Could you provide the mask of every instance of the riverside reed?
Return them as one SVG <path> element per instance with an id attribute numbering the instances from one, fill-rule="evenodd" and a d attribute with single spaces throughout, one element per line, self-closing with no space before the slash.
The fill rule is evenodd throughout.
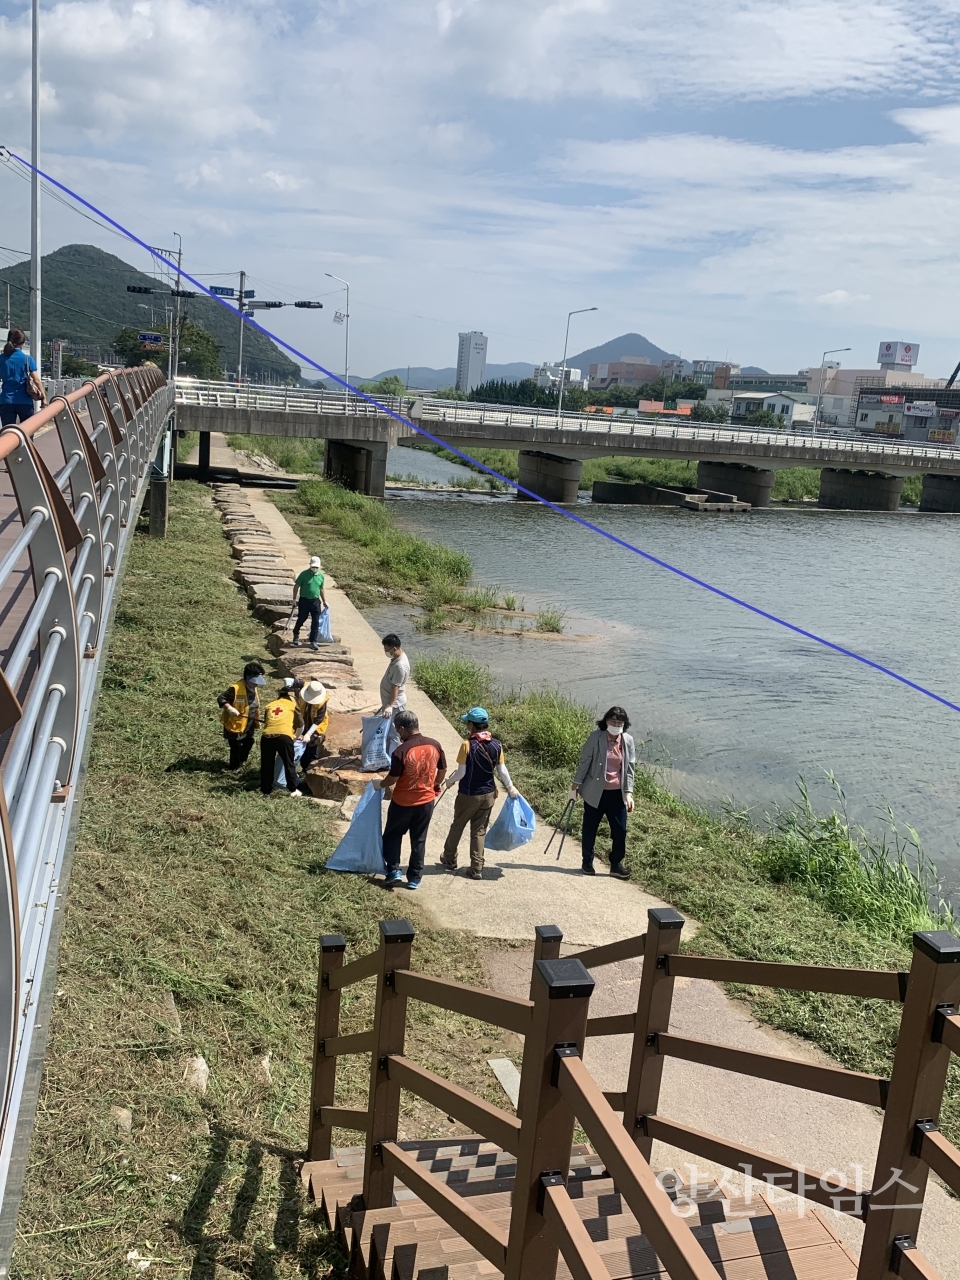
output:
<path id="1" fill-rule="evenodd" d="M 735 958 L 868 968 L 909 969 L 912 931 L 955 927 L 949 908 L 942 903 L 935 871 L 923 857 L 915 831 L 902 837 L 889 814 L 888 835 L 880 842 L 849 823 L 841 810 L 824 816 L 814 812 L 802 784 L 799 804 L 774 815 L 770 830 L 760 831 L 734 815 L 723 821 L 679 800 L 656 780 L 655 771 L 640 765 L 636 783 L 637 806 L 628 826 L 628 864 L 632 879 L 699 921 L 701 926 L 689 949 L 695 953 Z M 456 724 L 463 707 L 482 702 L 490 711 L 493 731 L 506 745 L 513 780 L 547 823 L 559 821 L 582 743 L 595 724 L 596 712 L 553 690 L 518 693 L 497 690 L 489 672 L 468 658 L 451 653 L 417 658 L 413 671 L 418 684 Z M 809 1038 L 849 1069 L 890 1074 L 899 1010 L 885 1002 L 758 988 L 738 988 L 756 1015 L 770 1025 Z M 960 1136 L 960 1062 L 953 1060 L 941 1124 L 958 1140 Z M 583 805 L 577 806 L 571 831 L 578 835 Z M 600 841 L 601 852 L 608 853 L 609 841 Z"/>
<path id="2" fill-rule="evenodd" d="M 342 932 L 348 940 L 347 961 L 376 947 L 378 919 L 405 913 L 417 927 L 414 962 L 419 969 L 482 986 L 482 964 L 474 937 L 427 927 L 415 901 L 394 902 L 359 877 L 322 874 L 323 863 L 337 841 L 327 809 L 306 800 L 260 799 L 256 754 L 239 776 L 228 772 L 214 697 L 253 658 L 268 666 L 268 692 L 277 676 L 264 644 L 266 630 L 231 577 L 234 563 L 206 489 L 182 481 L 172 485 L 170 532 L 165 541 L 136 536 L 121 591 L 97 714 L 66 909 L 51 1029 L 12 1274 L 20 1280 L 130 1279 L 137 1259 L 153 1259 L 148 1274 L 274 1280 L 341 1275 L 342 1261 L 304 1200 L 293 1162 L 303 1154 L 306 1134 L 319 933 Z M 494 1101 L 499 1088 L 484 1059 L 517 1051 L 496 1030 L 412 1001 L 408 1021 L 411 1051 L 421 1062 Z M 405 1094 L 402 1136 L 449 1134 L 444 1116 Z M 370 1065 L 358 1056 L 341 1059 L 339 1103 L 365 1106 Z M 347 1034 L 369 1026 L 373 989 L 368 981 L 344 992 L 343 1027 Z M 185 1062 L 202 1054 L 211 1069 L 207 1094 L 199 1099 L 183 1085 Z M 130 1109 L 131 1132 L 121 1132 L 112 1108 Z M 356 1143 L 356 1134 L 341 1130 L 337 1143 Z"/>

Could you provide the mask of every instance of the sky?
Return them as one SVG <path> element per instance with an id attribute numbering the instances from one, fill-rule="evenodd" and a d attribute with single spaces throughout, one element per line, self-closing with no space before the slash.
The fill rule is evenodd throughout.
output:
<path id="1" fill-rule="evenodd" d="M 322 300 L 324 311 L 269 313 L 269 326 L 335 372 L 343 372 L 345 331 L 331 320 L 345 298 L 327 272 L 351 281 L 350 372 L 367 376 L 390 366 L 456 364 L 458 330 L 480 329 L 489 335 L 488 361 L 560 359 L 568 310 L 598 307 L 571 320 L 571 353 L 632 330 L 690 359 L 730 359 L 783 372 L 818 363 L 825 348 L 851 346 L 843 364 L 872 368 L 881 339 L 920 342 L 919 370 L 942 377 L 960 360 L 960 240 L 955 231 L 960 185 L 960 0 L 727 0 L 440 0 L 222 3 L 173 0 L 66 0 L 41 5 L 43 167 L 154 245 L 169 247 L 182 235 L 185 266 L 209 283 L 230 284 L 244 267 L 259 298 Z M 29 156 L 29 7 L 18 0 L 0 0 L 0 143 Z M 43 247 L 92 242 L 144 268 L 147 255 L 56 201 L 43 200 Z M 10 163 L 0 166 L 0 242 L 6 251 L 29 247 L 28 187 Z"/>

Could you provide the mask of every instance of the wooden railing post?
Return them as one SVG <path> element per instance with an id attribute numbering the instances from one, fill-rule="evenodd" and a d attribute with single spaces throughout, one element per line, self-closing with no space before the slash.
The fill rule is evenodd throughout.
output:
<path id="1" fill-rule="evenodd" d="M 648 920 L 634 1037 L 624 1105 L 623 1123 L 646 1160 L 650 1160 L 652 1142 L 638 1125 L 638 1117 L 658 1111 L 663 1061 L 657 1050 L 655 1035 L 669 1030 L 674 983 L 674 979 L 668 975 L 666 956 L 676 953 L 679 949 L 684 918 L 672 908 L 656 908 L 648 910 Z"/>
<path id="2" fill-rule="evenodd" d="M 866 1222 L 857 1280 L 882 1280 L 893 1273 L 891 1264 L 894 1241 L 899 1237 L 917 1238 L 929 1167 L 920 1158 L 917 1125 L 923 1120 L 938 1120 L 950 1058 L 950 1048 L 933 1039 L 938 1007 L 960 999 L 960 939 L 948 931 L 914 933 L 914 950 L 878 1151 L 873 1187 L 866 1212 Z"/>
<path id="3" fill-rule="evenodd" d="M 535 930 L 535 938 L 534 961 L 541 960 L 551 960 L 560 958 L 560 948 L 563 937 L 562 931 L 556 925 L 536 925 Z M 536 971 L 534 967 L 531 974 L 530 1000 L 534 1000 L 534 985 L 536 978 Z"/>
<path id="4" fill-rule="evenodd" d="M 534 1006 L 532 1026 L 525 1039 L 518 1109 L 521 1128 L 504 1280 L 555 1280 L 559 1248 L 538 1204 L 541 1174 L 548 1170 L 567 1178 L 575 1119 L 573 1112 L 557 1086 L 555 1049 L 582 1053 L 590 998 L 596 984 L 578 959 L 535 960 L 532 997 Z"/>
<path id="5" fill-rule="evenodd" d="M 307 1155 L 308 1161 L 330 1160 L 332 1127 L 322 1123 L 320 1108 L 334 1104 L 336 1069 L 336 1057 L 325 1058 L 323 1048 L 324 1040 L 339 1035 L 340 990 L 332 990 L 329 985 L 331 972 L 342 967 L 347 940 L 341 935 L 321 935 L 315 1022 L 314 1050 Z"/>
<path id="6" fill-rule="evenodd" d="M 387 1058 L 392 1054 L 403 1055 L 404 1047 L 407 998 L 397 993 L 393 975 L 398 969 L 409 969 L 414 932 L 413 927 L 408 920 L 380 921 L 381 936 L 373 1033 L 373 1043 L 363 1190 L 365 1208 L 369 1210 L 392 1206 L 394 1176 L 384 1166 L 379 1144 L 397 1139 L 401 1086 L 389 1079 Z"/>

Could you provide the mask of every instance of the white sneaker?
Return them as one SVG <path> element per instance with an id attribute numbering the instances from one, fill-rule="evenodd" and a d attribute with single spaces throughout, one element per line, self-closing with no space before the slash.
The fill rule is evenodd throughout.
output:
<path id="1" fill-rule="evenodd" d="M 299 798 L 303 796 L 303 792 L 298 789 L 287 793 L 292 797 L 297 797 Z"/>

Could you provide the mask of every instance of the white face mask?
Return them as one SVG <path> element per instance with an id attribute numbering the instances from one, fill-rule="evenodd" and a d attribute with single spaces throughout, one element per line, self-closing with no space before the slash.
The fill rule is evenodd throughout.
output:
<path id="1" fill-rule="evenodd" d="M 616 737 L 621 735 L 623 731 L 623 726 L 618 724 L 617 725 L 607 724 L 606 730 L 609 735 Z"/>

